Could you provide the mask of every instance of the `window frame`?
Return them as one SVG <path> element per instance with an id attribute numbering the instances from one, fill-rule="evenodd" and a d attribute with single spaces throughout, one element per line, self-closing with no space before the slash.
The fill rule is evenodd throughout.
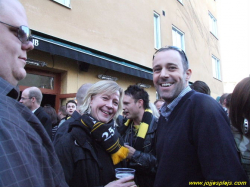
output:
<path id="1" fill-rule="evenodd" d="M 156 49 L 160 49 L 161 47 L 161 34 L 160 19 L 160 14 L 158 14 L 158 13 L 154 11 L 154 48 Z"/>
<path id="2" fill-rule="evenodd" d="M 208 11 L 209 19 L 209 25 L 210 29 L 209 27 L 211 33 L 217 38 L 218 37 L 218 33 L 217 20 L 210 11 L 209 13 Z"/>
<path id="3" fill-rule="evenodd" d="M 177 0 L 179 3 L 183 5 L 183 0 Z"/>
<path id="4" fill-rule="evenodd" d="M 185 33 L 173 25 L 172 26 L 172 40 L 173 46 L 174 46 L 181 48 L 184 52 L 185 50 Z M 176 42 L 177 36 L 176 39 L 174 37 L 176 36 L 177 33 L 180 37 L 181 35 L 180 39 L 181 45 L 182 46 L 176 45 L 177 41 Z M 174 42 L 174 38 L 175 40 Z"/>
<path id="5" fill-rule="evenodd" d="M 218 80 L 222 81 L 221 70 L 221 65 L 220 61 L 216 56 L 212 55 L 212 63 L 213 73 L 213 77 Z"/>
<path id="6" fill-rule="evenodd" d="M 71 8 L 71 0 L 52 0 L 53 1 L 61 5 L 66 7 Z M 65 1 L 69 2 L 67 4 Z M 63 1 L 64 1 L 64 2 L 63 2 Z"/>

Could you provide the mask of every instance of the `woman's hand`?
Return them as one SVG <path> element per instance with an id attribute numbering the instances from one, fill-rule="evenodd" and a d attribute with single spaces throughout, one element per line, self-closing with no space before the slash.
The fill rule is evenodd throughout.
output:
<path id="1" fill-rule="evenodd" d="M 130 181 L 134 179 L 134 176 L 128 176 L 130 177 L 125 177 L 115 181 L 113 181 L 107 184 L 105 187 L 136 187 L 136 186 L 134 181 Z"/>

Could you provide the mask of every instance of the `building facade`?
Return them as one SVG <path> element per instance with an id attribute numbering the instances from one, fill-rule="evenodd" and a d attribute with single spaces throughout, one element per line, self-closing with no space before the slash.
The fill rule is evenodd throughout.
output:
<path id="1" fill-rule="evenodd" d="M 40 87 L 44 95 L 43 105 L 48 103 L 57 108 L 68 99 L 74 98 L 79 87 L 85 83 L 95 83 L 102 78 L 115 79 L 119 85 L 125 89 L 130 85 L 137 84 L 147 87 L 151 102 L 156 101 L 157 95 L 152 80 L 152 57 L 155 51 L 162 46 L 174 45 L 183 49 L 187 55 L 193 73 L 190 81 L 202 80 L 208 84 L 214 97 L 223 94 L 223 85 L 221 79 L 219 42 L 216 22 L 217 10 L 216 0 L 166 0 L 150 1 L 140 0 L 135 1 L 129 0 L 125 1 L 71 0 L 20 0 L 26 9 L 29 25 L 33 32 L 35 49 L 28 53 L 28 59 L 26 67 L 28 75 L 19 85 L 21 90 L 31 85 Z"/>

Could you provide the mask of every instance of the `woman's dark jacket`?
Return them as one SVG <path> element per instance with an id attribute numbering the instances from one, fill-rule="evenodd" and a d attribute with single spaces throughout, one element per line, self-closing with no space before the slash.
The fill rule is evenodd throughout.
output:
<path id="1" fill-rule="evenodd" d="M 114 180 L 115 180 L 115 166 L 114 166 L 110 155 L 102 148 L 100 144 L 93 139 L 88 131 L 84 128 L 82 124 L 72 122 L 70 125 L 69 132 L 64 135 L 60 137 L 60 140 L 56 141 L 54 145 L 58 156 L 64 170 L 66 181 L 70 187 L 88 187 L 103 186 Z"/>
<path id="2" fill-rule="evenodd" d="M 143 151 L 140 151 L 136 150 L 134 154 L 128 163 L 128 167 L 136 169 L 136 173 L 135 180 L 136 184 L 140 187 L 152 187 L 154 183 L 154 180 L 156 171 L 157 163 L 155 153 L 156 134 L 157 126 L 157 120 L 154 116 L 149 126 L 149 128 L 145 138 L 144 143 Z M 121 134 L 122 137 L 124 142 L 130 142 L 132 128 L 128 127 L 125 133 Z"/>

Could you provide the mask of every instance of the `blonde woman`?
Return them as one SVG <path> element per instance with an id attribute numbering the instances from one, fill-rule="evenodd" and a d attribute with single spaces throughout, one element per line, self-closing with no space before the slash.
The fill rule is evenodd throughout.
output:
<path id="1" fill-rule="evenodd" d="M 115 181 L 115 168 L 120 166 L 120 162 L 127 157 L 128 149 L 123 146 L 123 143 L 120 139 L 114 122 L 121 111 L 122 105 L 123 91 L 117 83 L 113 81 L 99 81 L 91 86 L 88 91 L 82 102 L 83 104 L 79 107 L 79 111 L 82 116 L 78 119 L 71 123 L 67 134 L 61 137 L 61 140 L 55 144 L 55 148 L 64 170 L 66 181 L 70 187 L 80 187 L 84 186 L 87 187 L 102 186 L 106 185 L 106 187 L 121 186 L 130 186 L 134 185 L 134 182 L 127 182 L 133 178 L 129 177 L 121 179 Z"/>

